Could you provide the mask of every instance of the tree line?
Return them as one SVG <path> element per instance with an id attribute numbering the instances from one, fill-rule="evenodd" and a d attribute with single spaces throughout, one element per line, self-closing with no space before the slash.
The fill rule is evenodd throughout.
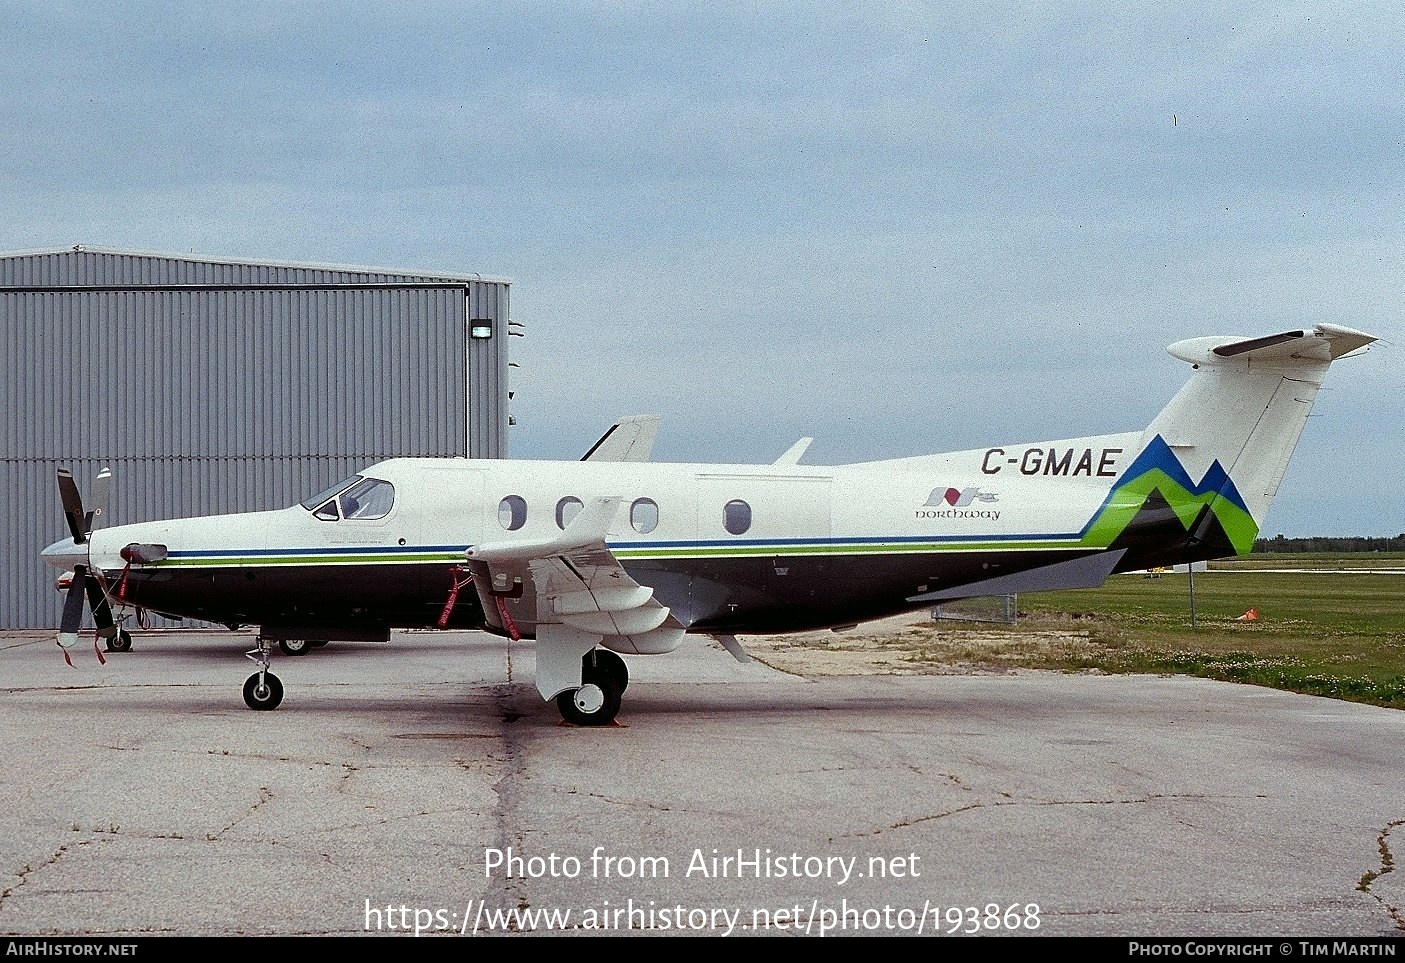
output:
<path id="1" fill-rule="evenodd" d="M 1371 552 L 1405 552 L 1405 532 L 1392 537 L 1327 537 L 1323 536 L 1294 538 L 1286 538 L 1282 533 L 1273 538 L 1260 538 L 1256 540 L 1253 552 L 1258 553 L 1348 553 Z"/>

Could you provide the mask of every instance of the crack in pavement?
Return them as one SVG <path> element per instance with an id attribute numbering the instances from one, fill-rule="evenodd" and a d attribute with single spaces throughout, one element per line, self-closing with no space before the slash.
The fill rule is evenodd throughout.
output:
<path id="1" fill-rule="evenodd" d="M 19 882 L 0 891 L 0 908 L 2 908 L 5 901 L 11 897 L 17 889 L 21 888 L 28 883 L 30 877 L 40 870 L 57 863 L 67 852 L 69 848 L 68 844 L 61 844 L 53 854 L 45 859 L 36 866 L 25 864 L 15 875 L 19 878 Z"/>
<path id="2" fill-rule="evenodd" d="M 519 828 L 522 820 L 516 818 L 524 800 L 527 765 L 527 755 L 523 728 L 515 724 L 524 715 L 515 705 L 519 687 L 512 685 L 511 647 L 508 651 L 508 682 L 492 687 L 500 721 L 498 734 L 503 748 L 502 762 L 503 774 L 493 786 L 496 803 L 492 813 L 495 830 L 493 846 L 503 853 L 520 847 L 526 834 Z M 501 906 L 514 906 L 520 909 L 528 908 L 530 904 L 526 890 L 527 881 L 504 874 L 496 876 L 488 872 L 484 902 L 494 900 Z"/>
<path id="3" fill-rule="evenodd" d="M 1377 879 L 1395 870 L 1394 859 L 1389 843 L 1389 837 L 1394 829 L 1405 824 L 1405 819 L 1398 819 L 1390 822 L 1381 830 L 1377 837 L 1377 847 L 1381 857 L 1380 868 L 1367 871 L 1359 879 L 1356 889 L 1371 896 L 1383 907 L 1396 929 L 1405 931 L 1405 916 L 1398 907 L 1389 903 L 1381 896 L 1372 890 L 1372 886 Z"/>
<path id="4" fill-rule="evenodd" d="M 1022 800 L 1010 798 L 989 802 L 979 802 L 938 813 L 913 818 L 880 828 L 848 835 L 854 837 L 869 836 L 892 830 L 910 828 L 925 823 L 976 810 L 1000 807 L 1020 806 L 1037 807 L 1068 806 L 1139 805 L 1164 800 L 1197 800 L 1243 798 L 1228 796 L 1214 796 L 1199 794 L 1154 794 L 1142 797 L 1070 800 L 1044 800 L 1032 799 Z"/>
<path id="5" fill-rule="evenodd" d="M 250 806 L 247 811 L 213 834 L 207 834 L 206 838 L 210 841 L 218 840 L 240 823 L 254 815 L 262 806 L 273 799 L 273 793 L 267 786 L 261 786 L 258 791 L 259 799 Z"/>

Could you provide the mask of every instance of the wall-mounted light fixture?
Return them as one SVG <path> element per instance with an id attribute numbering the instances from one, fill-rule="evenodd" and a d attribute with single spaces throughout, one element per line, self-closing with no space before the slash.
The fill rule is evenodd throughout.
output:
<path id="1" fill-rule="evenodd" d="M 474 339 L 488 339 L 493 337 L 493 323 L 491 319 L 474 319 L 470 321 L 470 336 Z"/>

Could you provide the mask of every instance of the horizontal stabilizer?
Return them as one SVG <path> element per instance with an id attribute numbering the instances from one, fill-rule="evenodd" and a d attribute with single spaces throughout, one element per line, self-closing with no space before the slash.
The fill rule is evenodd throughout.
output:
<path id="1" fill-rule="evenodd" d="M 1185 340 L 1172 345 L 1167 349 L 1174 357 L 1195 364 L 1221 364 L 1233 361 L 1253 361 L 1279 366 L 1318 365 L 1330 362 L 1377 340 L 1374 336 L 1349 328 L 1322 323 L 1309 330 L 1297 330 L 1256 338 L 1222 337 L 1204 337 Z"/>
<path id="2" fill-rule="evenodd" d="M 917 603 L 948 601 L 965 598 L 1014 594 L 1024 592 L 1049 591 L 1099 587 L 1115 569 L 1126 550 L 1116 549 L 998 577 L 909 597 L 907 601 Z"/>

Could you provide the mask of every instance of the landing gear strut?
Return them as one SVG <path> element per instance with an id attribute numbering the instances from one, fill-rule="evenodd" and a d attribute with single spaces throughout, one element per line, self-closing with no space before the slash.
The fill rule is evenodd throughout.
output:
<path id="1" fill-rule="evenodd" d="M 613 722 L 621 706 L 621 697 L 628 684 L 628 669 L 623 659 L 609 649 L 595 648 L 582 657 L 582 685 L 578 688 L 560 693 L 557 697 L 558 710 L 566 721 L 575 725 L 595 727 L 608 725 Z"/>
<path id="2" fill-rule="evenodd" d="M 271 710 L 277 708 L 283 698 L 283 687 L 279 679 L 268 670 L 269 662 L 269 651 L 267 641 L 260 636 L 256 640 L 256 648 L 246 653 L 246 657 L 259 666 L 259 670 L 248 678 L 243 687 L 244 700 L 249 708 L 256 710 Z"/>

